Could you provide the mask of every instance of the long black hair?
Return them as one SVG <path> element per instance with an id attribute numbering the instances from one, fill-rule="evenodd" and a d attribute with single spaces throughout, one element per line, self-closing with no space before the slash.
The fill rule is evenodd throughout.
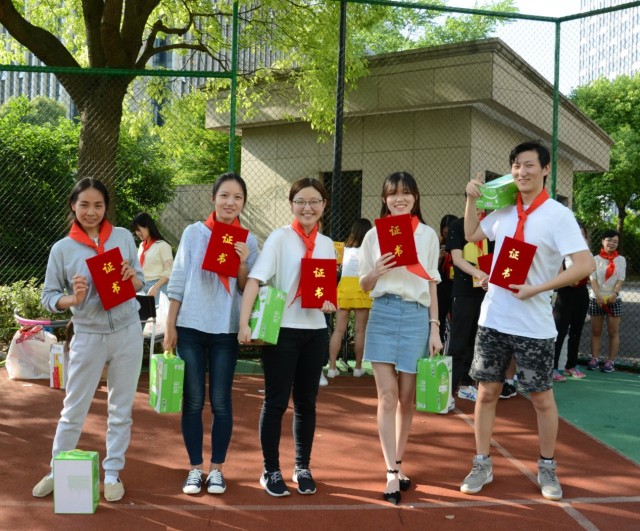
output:
<path id="1" fill-rule="evenodd" d="M 149 237 L 153 240 L 164 240 L 154 220 L 149 214 L 145 212 L 141 212 L 134 217 L 130 225 L 130 229 L 134 232 L 140 227 L 146 228 L 149 232 Z"/>
<path id="2" fill-rule="evenodd" d="M 372 228 L 372 224 L 369 219 L 365 218 L 360 218 L 353 223 L 350 233 L 345 242 L 345 247 L 356 248 L 360 247 L 365 236 L 368 231 Z"/>
<path id="3" fill-rule="evenodd" d="M 382 196 L 382 204 L 380 217 L 386 217 L 390 212 L 386 203 L 386 198 L 400 190 L 405 190 L 413 196 L 415 201 L 410 214 L 417 216 L 420 222 L 424 224 L 425 222 L 422 217 L 420 205 L 420 195 L 415 178 L 409 172 L 395 172 L 387 177 L 383 183 Z"/>

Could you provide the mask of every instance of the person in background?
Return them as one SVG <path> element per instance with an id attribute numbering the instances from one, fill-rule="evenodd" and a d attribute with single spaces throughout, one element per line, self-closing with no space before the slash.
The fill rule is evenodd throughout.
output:
<path id="1" fill-rule="evenodd" d="M 236 173 L 225 173 L 216 178 L 212 193 L 213 211 L 204 223 L 199 221 L 187 226 L 182 234 L 168 288 L 169 305 L 164 342 L 165 351 L 177 348 L 177 354 L 185 363 L 181 428 L 189 460 L 187 477 L 181 488 L 186 495 L 199 494 L 204 483 L 209 494 L 223 494 L 227 487 L 222 473 L 233 431 L 232 386 L 239 349 L 237 339 L 239 312 L 241 296 L 248 274 L 258 255 L 257 239 L 250 232 L 245 242 L 234 241 L 234 249 L 240 260 L 236 277 L 222 275 L 203 269 L 202 265 L 214 227 L 218 223 L 241 227 L 239 217 L 246 203 L 247 189 L 244 180 Z M 208 473 L 203 468 L 203 442 L 204 430 L 202 417 L 207 387 L 207 379 L 210 405 L 213 416 L 210 431 L 211 454 Z"/>
<path id="2" fill-rule="evenodd" d="M 345 244 L 341 278 L 338 287 L 338 309 L 336 315 L 335 327 L 330 340 L 330 364 L 327 373 L 327 378 L 333 378 L 339 374 L 336 363 L 339 352 L 342 346 L 342 341 L 348 325 L 350 312 L 354 311 L 355 359 L 355 368 L 352 375 L 359 377 L 366 373 L 362 368 L 362 361 L 364 349 L 364 335 L 371 305 L 371 297 L 360 288 L 358 275 L 359 265 L 360 247 L 365 235 L 373 226 L 367 218 L 362 218 L 354 222 Z"/>
<path id="3" fill-rule="evenodd" d="M 144 273 L 145 284 L 143 289 L 147 295 L 154 296 L 156 305 L 159 303 L 159 292 L 167 293 L 167 288 L 173 262 L 172 250 L 170 245 L 163 238 L 158 229 L 156 224 L 149 214 L 143 212 L 136 215 L 131 222 L 131 229 L 141 241 L 138 251 L 138 257 Z"/>
<path id="4" fill-rule="evenodd" d="M 488 286 L 488 274 L 479 268 L 478 258 L 491 252 L 493 248 L 486 239 L 476 242 L 468 242 L 464 237 L 464 217 L 450 223 L 447 241 L 447 251 L 451 253 L 454 269 L 451 316 L 446 354 L 452 357 L 452 394 L 458 389 L 458 398 L 475 401 L 477 396 L 477 390 L 468 374 L 473 356 L 474 345 L 481 305 Z M 481 209 L 478 215 L 482 217 L 484 213 Z"/>
<path id="5" fill-rule="evenodd" d="M 41 299 L 42 305 L 49 311 L 58 313 L 69 308 L 73 314 L 74 334 L 70 344 L 67 386 L 62 410 L 53 443 L 52 456 L 76 449 L 95 391 L 99 384 L 103 369 L 107 364 L 107 411 L 106 456 L 103 462 L 104 474 L 104 498 L 110 502 L 119 501 L 125 494 L 124 486 L 119 476 L 125 464 L 125 453 L 129 445 L 132 422 L 132 409 L 142 362 L 143 340 L 138 311 L 139 303 L 133 298 L 105 311 L 85 260 L 118 247 L 123 257 L 122 263 L 113 265 L 120 274 L 123 281 L 131 281 L 137 292 L 144 286 L 142 270 L 138 261 L 134 239 L 127 229 L 112 226 L 106 218 L 110 200 L 109 193 L 102 182 L 87 176 L 75 184 L 68 201 L 71 223 L 69 235 L 55 243 L 50 252 Z M 45 497 L 52 493 L 54 488 L 53 472 L 49 472 L 33 489 L 33 497 Z"/>
<path id="6" fill-rule="evenodd" d="M 568 376 L 580 380 L 586 376 L 577 366 L 579 346 L 582 332 L 589 304 L 589 295 L 587 285 L 589 281 L 589 275 L 571 285 L 558 289 L 554 310 L 554 318 L 558 334 L 555 345 L 554 370 L 554 381 L 560 382 L 565 381 Z M 568 331 L 567 358 L 564 370 L 561 374 L 558 367 L 559 360 Z M 573 263 L 570 257 L 565 257 L 563 264 L 564 269 L 571 267 Z M 584 225 L 578 222 L 583 236 L 587 242 L 587 237 Z"/>
<path id="7" fill-rule="evenodd" d="M 439 238 L 440 250 L 438 261 L 438 269 L 441 279 L 437 286 L 438 306 L 439 304 L 438 313 L 442 324 L 439 328 L 440 340 L 446 346 L 448 333 L 450 322 L 450 317 L 452 301 L 452 292 L 454 280 L 454 270 L 452 257 L 450 251 L 446 246 L 450 224 L 459 218 L 451 214 L 446 214 L 441 218 L 440 225 L 440 234 Z"/>
<path id="8" fill-rule="evenodd" d="M 390 174 L 384 181 L 381 196 L 381 217 L 410 214 L 418 260 L 415 265 L 395 267 L 395 255 L 391 252 L 381 255 L 377 229 L 372 229 L 366 235 L 361 246 L 360 269 L 360 286 L 365 291 L 370 291 L 373 302 L 365 338 L 365 359 L 372 363 L 378 397 L 377 412 L 378 431 L 387 472 L 383 498 L 394 504 L 400 503 L 401 492 L 410 489 L 411 481 L 404 473 L 401 466 L 408 439 L 415 407 L 414 401 L 418 359 L 427 356 L 433 356 L 443 348 L 439 333 L 437 283 L 440 279 L 438 268 L 439 243 L 436 232 L 422 221 L 419 190 L 414 177 L 405 171 Z"/>
<path id="9" fill-rule="evenodd" d="M 596 267 L 590 277 L 592 293 L 589 303 L 588 313 L 591 317 L 592 326 L 591 343 L 591 359 L 588 363 L 588 370 L 597 370 L 599 366 L 599 355 L 604 321 L 606 316 L 609 342 L 608 358 L 604 363 L 601 370 L 606 373 L 614 372 L 615 359 L 619 350 L 619 333 L 621 318 L 623 310 L 620 292 L 626 276 L 626 259 L 617 252 L 621 234 L 614 230 L 607 230 L 603 233 L 602 246 L 599 254 L 594 256 Z"/>
<path id="10" fill-rule="evenodd" d="M 311 455 L 316 423 L 316 403 L 319 386 L 319 380 L 328 350 L 328 335 L 325 314 L 337 311 L 334 304 L 325 300 L 321 308 L 302 308 L 300 293 L 302 258 L 335 259 L 334 241 L 319 232 L 319 223 L 328 200 L 327 192 L 321 182 L 312 178 L 304 178 L 294 182 L 289 191 L 289 204 L 294 218 L 291 224 L 275 229 L 266 240 L 261 253 L 249 276 L 242 300 L 238 341 L 243 344 L 251 342 L 250 315 L 261 284 L 269 282 L 273 287 L 287 293 L 277 345 L 264 345 L 262 352 L 262 363 L 264 375 L 265 395 L 260 417 L 259 433 L 263 456 L 263 470 L 259 482 L 269 495 L 277 497 L 289 496 L 290 492 L 282 476 L 280 461 L 280 445 L 283 417 L 293 393 L 293 431 L 295 447 L 295 466 L 291 477 L 301 495 L 310 495 L 316 493 L 316 484 L 310 469 Z"/>

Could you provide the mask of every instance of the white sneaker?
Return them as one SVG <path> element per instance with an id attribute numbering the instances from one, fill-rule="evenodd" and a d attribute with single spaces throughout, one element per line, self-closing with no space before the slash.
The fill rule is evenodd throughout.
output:
<path id="1" fill-rule="evenodd" d="M 329 378 L 333 378 L 339 375 L 340 373 L 338 369 L 329 369 L 328 368 L 326 377 Z"/>
<path id="2" fill-rule="evenodd" d="M 455 401 L 453 397 L 451 396 L 447 405 L 447 408 L 439 413 L 440 414 L 446 414 L 454 409 L 455 409 Z"/>
<path id="3" fill-rule="evenodd" d="M 319 383 L 320 386 L 326 386 L 328 385 L 328 381 L 325 376 L 323 372 L 321 372 Z"/>
<path id="4" fill-rule="evenodd" d="M 477 399 L 477 389 L 472 386 L 460 386 L 458 392 L 458 398 L 459 398 L 475 402 Z"/>
<path id="5" fill-rule="evenodd" d="M 357 369 L 357 368 L 353 370 L 353 376 L 356 377 L 360 377 L 366 374 L 366 371 L 363 369 Z"/>

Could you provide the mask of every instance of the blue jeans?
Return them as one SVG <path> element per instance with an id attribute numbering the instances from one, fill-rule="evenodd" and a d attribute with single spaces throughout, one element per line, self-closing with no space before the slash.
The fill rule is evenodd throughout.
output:
<path id="1" fill-rule="evenodd" d="M 287 409 L 292 393 L 294 407 L 293 430 L 295 449 L 295 464 L 303 468 L 309 467 L 316 422 L 316 402 L 320 376 L 328 347 L 328 336 L 327 329 L 303 329 L 281 328 L 277 345 L 263 347 L 262 359 L 265 382 L 265 397 L 261 413 L 259 430 L 265 470 L 271 472 L 280 470 L 279 451 L 283 415 Z"/>
<path id="2" fill-rule="evenodd" d="M 211 462 L 218 464 L 224 463 L 231 438 L 233 426 L 232 405 L 232 385 L 238 354 L 237 334 L 212 334 L 185 327 L 177 327 L 177 354 L 185 363 L 182 422 L 182 434 L 192 467 L 203 463 L 203 430 L 202 413 L 205 401 L 205 383 L 207 364 L 209 371 L 209 399 L 213 416 L 211 428 Z"/>
<path id="3" fill-rule="evenodd" d="M 155 296 L 155 303 L 157 307 L 159 303 L 160 292 L 165 293 L 165 295 L 168 295 L 168 283 L 164 283 L 159 289 L 158 292 Z M 152 280 L 146 281 L 142 290 L 145 294 L 158 282 L 157 278 L 156 280 Z"/>

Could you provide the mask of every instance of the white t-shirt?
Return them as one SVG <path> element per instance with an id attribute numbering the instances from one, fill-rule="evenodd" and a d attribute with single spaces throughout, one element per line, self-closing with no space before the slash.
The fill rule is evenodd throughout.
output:
<path id="1" fill-rule="evenodd" d="M 417 302 L 426 307 L 430 307 L 429 281 L 413 273 L 409 272 L 405 266 L 393 268 L 377 280 L 376 284 L 370 293 L 371 298 L 379 297 L 385 294 L 394 294 L 399 296 L 404 300 Z M 419 223 L 414 234 L 418 260 L 433 281 L 440 282 L 441 278 L 438 270 L 439 246 L 439 240 L 434 230 L 429 226 Z M 372 228 L 365 236 L 361 248 L 359 275 L 361 278 L 369 273 L 375 267 L 375 263 L 381 254 L 376 228 Z"/>
<path id="2" fill-rule="evenodd" d="M 158 240 L 148 248 L 145 254 L 145 261 L 142 267 L 144 275 L 146 281 L 156 280 L 163 276 L 169 280 L 173 263 L 173 259 L 171 246 L 166 242 L 162 240 Z M 141 243 L 138 249 L 138 257 L 142 256 L 143 248 Z"/>
<path id="3" fill-rule="evenodd" d="M 549 199 L 526 219 L 524 231 L 526 242 L 537 246 L 533 261 L 526 280 L 527 284 L 536 285 L 549 281 L 558 275 L 564 256 L 588 249 L 579 227 L 571 211 L 556 201 Z M 508 334 L 539 339 L 555 338 L 557 333 L 552 313 L 551 299 L 552 291 L 542 292 L 526 300 L 518 300 L 511 291 L 491 284 L 483 301 L 478 324 Z M 505 236 L 513 237 L 517 226 L 517 210 L 515 204 L 493 212 L 480 222 L 482 230 L 489 240 L 495 240 L 493 264 L 494 265 L 503 243 Z"/>
<path id="4" fill-rule="evenodd" d="M 596 280 L 600 289 L 600 294 L 604 297 L 612 295 L 614 291 L 616 283 L 621 280 L 624 281 L 626 276 L 626 261 L 624 257 L 619 255 L 614 260 L 615 270 L 612 276 L 605 281 L 606 271 L 609 263 L 608 259 L 603 258 L 595 254 L 594 259 L 596 264 L 596 268 L 589 278 L 593 280 Z M 591 297 L 595 299 L 595 296 L 591 289 Z"/>
<path id="5" fill-rule="evenodd" d="M 285 308 L 281 324 L 284 328 L 311 329 L 327 328 L 325 316 L 319 309 L 302 309 L 300 296 L 291 304 L 297 291 L 300 280 L 301 268 L 301 260 L 307 252 L 304 243 L 299 235 L 293 229 L 291 224 L 274 230 L 268 237 L 256 262 L 250 272 L 249 277 L 264 283 L 269 283 L 274 287 L 287 293 Z M 335 259 L 335 252 L 333 241 L 326 236 L 318 233 L 316 239 L 312 258 Z"/>
<path id="6" fill-rule="evenodd" d="M 345 246 L 343 256 L 342 272 L 341 277 L 358 277 L 359 265 L 360 247 L 354 248 Z"/>

